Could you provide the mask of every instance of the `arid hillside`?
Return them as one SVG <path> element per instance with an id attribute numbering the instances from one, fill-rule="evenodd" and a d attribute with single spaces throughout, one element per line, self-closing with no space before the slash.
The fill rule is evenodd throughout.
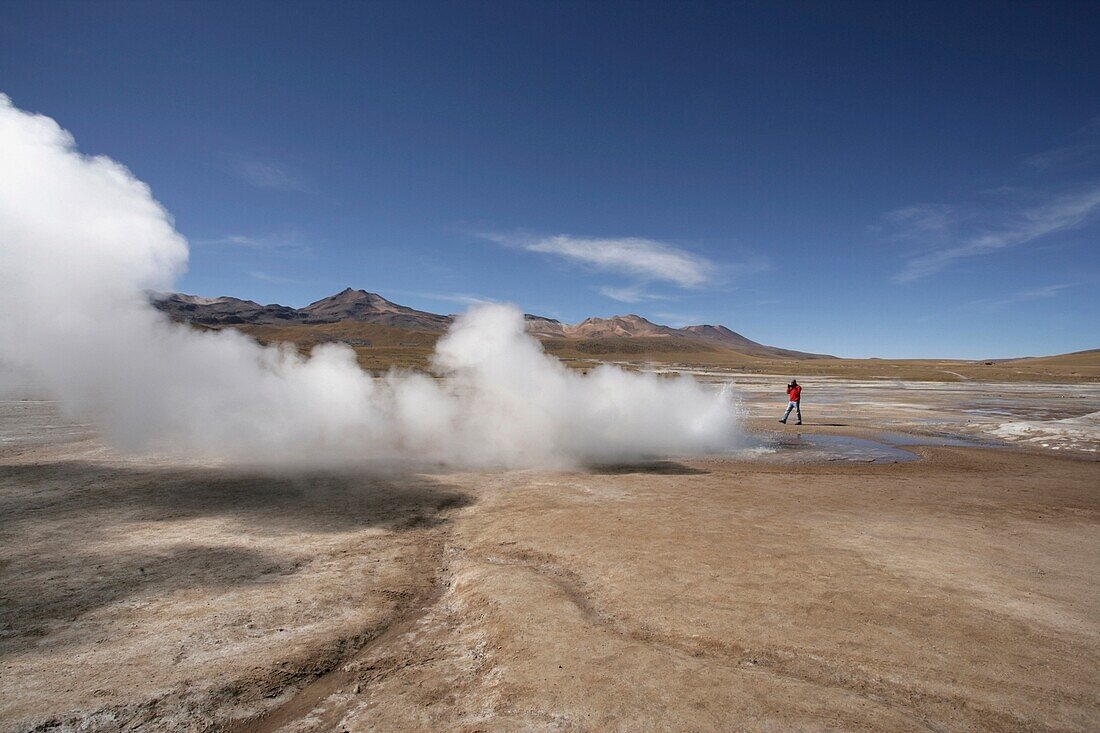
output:
<path id="1" fill-rule="evenodd" d="M 846 359 L 765 345 L 751 340 L 724 326 L 701 325 L 675 329 L 632 315 L 588 319 L 573 325 L 540 316 L 527 315 L 528 331 L 541 340 L 546 350 L 572 367 L 584 369 L 601 362 L 699 367 L 748 373 L 948 381 L 1100 381 L 1100 349 L 1043 357 L 975 361 L 943 359 Z M 301 309 L 261 304 L 229 297 L 211 298 L 174 294 L 154 296 L 154 304 L 173 319 L 204 329 L 235 328 L 266 344 L 281 342 L 296 344 L 304 353 L 321 343 L 343 343 L 354 349 L 362 367 L 375 371 L 398 368 L 427 368 L 436 341 L 454 317 L 420 311 L 393 303 L 376 294 L 350 288 Z"/>
<path id="2" fill-rule="evenodd" d="M 728 370 L 740 373 L 803 376 L 832 376 L 942 381 L 1100 381 L 1100 351 L 1082 352 L 1078 354 L 1006 361 L 845 359 L 810 359 L 757 357 L 719 346 L 683 338 L 657 337 L 621 337 L 581 338 L 541 337 L 544 348 L 572 368 L 586 369 L 603 362 Z M 434 344 L 441 334 L 353 322 L 326 324 L 195 326 L 209 329 L 235 328 L 266 344 L 281 342 L 294 343 L 305 353 L 320 343 L 340 342 L 354 348 L 361 366 L 372 371 L 382 371 L 392 367 L 424 369 L 428 367 Z"/>

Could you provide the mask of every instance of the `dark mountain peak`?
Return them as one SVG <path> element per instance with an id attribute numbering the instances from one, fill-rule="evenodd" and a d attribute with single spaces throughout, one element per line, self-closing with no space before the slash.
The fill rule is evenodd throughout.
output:
<path id="1" fill-rule="evenodd" d="M 361 303 L 380 306 L 384 304 L 391 306 L 395 305 L 378 294 L 359 289 L 354 289 L 349 287 L 335 294 L 326 297 L 314 302 L 301 310 L 307 310 L 333 304 L 342 305 L 357 304 Z"/>
<path id="2" fill-rule="evenodd" d="M 234 325 L 246 323 L 284 323 L 299 320 L 298 313 L 295 309 L 279 305 L 261 305 L 253 301 L 227 296 L 212 298 L 176 293 L 157 293 L 150 296 L 151 301 L 155 307 L 176 320 L 193 322 L 208 325 Z"/>
<path id="3" fill-rule="evenodd" d="M 362 289 L 355 289 L 348 287 L 339 292 L 320 300 L 336 300 L 345 301 L 362 299 L 369 296 L 368 292 Z"/>
<path id="4" fill-rule="evenodd" d="M 666 326 L 655 324 L 636 314 L 629 314 L 625 316 L 612 316 L 608 318 L 592 317 L 586 319 L 578 324 L 565 327 L 565 334 L 569 336 L 595 338 L 619 337 L 654 336 L 666 336 L 673 335 L 674 331 Z"/>
<path id="5" fill-rule="evenodd" d="M 765 345 L 751 340 L 725 326 L 705 324 L 685 327 L 677 330 L 681 333 L 696 339 L 728 348 L 737 352 L 760 357 L 801 359 L 814 358 L 829 358 L 825 355 L 794 351 Z"/>
<path id="6" fill-rule="evenodd" d="M 451 321 L 451 317 L 420 311 L 396 304 L 375 293 L 347 288 L 340 292 L 317 301 L 299 310 L 304 320 L 311 323 L 327 323 L 345 321 L 358 321 L 414 330 L 443 331 Z"/>
<path id="7" fill-rule="evenodd" d="M 693 325 L 685 327 L 679 330 L 693 333 L 698 335 L 732 337 L 744 338 L 730 329 L 722 325 L 703 324 L 701 325 Z"/>

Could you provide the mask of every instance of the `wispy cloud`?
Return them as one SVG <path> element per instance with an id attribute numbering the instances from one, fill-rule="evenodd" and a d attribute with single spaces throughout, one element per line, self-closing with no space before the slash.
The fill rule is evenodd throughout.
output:
<path id="1" fill-rule="evenodd" d="M 939 323 L 950 322 L 954 319 L 969 318 L 976 312 L 992 313 L 1012 305 L 1060 297 L 1066 290 L 1077 286 L 1082 283 L 1060 283 L 1018 290 L 1000 298 L 987 298 L 951 304 L 944 303 L 930 311 L 922 311 L 921 315 L 911 316 L 914 323 Z"/>
<path id="2" fill-rule="evenodd" d="M 1100 117 L 1096 117 L 1085 126 L 1076 131 L 1068 143 L 1030 156 L 1023 161 L 1028 167 L 1041 171 L 1056 169 L 1073 169 L 1089 165 L 1100 158 Z"/>
<path id="3" fill-rule="evenodd" d="M 954 204 L 914 204 L 888 212 L 868 228 L 869 233 L 908 247 L 903 266 L 893 279 L 897 283 L 907 283 L 923 279 L 949 268 L 960 261 L 1025 246 L 1031 249 L 1064 246 L 1068 238 L 1053 236 L 1089 225 L 1100 216 L 1100 185 L 1095 168 L 1100 161 L 1100 117 L 1096 117 L 1075 132 L 1063 145 L 1027 157 L 1009 185 L 987 187 Z"/>
<path id="4" fill-rule="evenodd" d="M 406 296 L 442 302 L 446 302 L 455 303 L 463 305 L 477 305 L 484 304 L 499 303 L 499 300 L 486 296 L 461 293 L 433 293 L 418 291 L 396 290 L 386 291 L 399 296 Z"/>
<path id="5" fill-rule="evenodd" d="M 1019 291 L 1003 299 L 982 301 L 977 304 L 985 306 L 987 310 L 995 310 L 1016 303 L 1054 298 L 1059 296 L 1067 289 L 1073 287 L 1074 283 L 1061 283 L 1025 290 Z"/>
<path id="6" fill-rule="evenodd" d="M 216 246 L 268 252 L 277 251 L 299 253 L 308 253 L 312 251 L 312 247 L 304 242 L 298 234 L 290 232 L 260 235 L 228 234 L 217 238 L 193 240 L 194 244 L 202 246 Z"/>
<path id="7" fill-rule="evenodd" d="M 950 207 L 940 204 L 919 204 L 905 207 L 889 212 L 882 217 L 885 224 L 906 235 L 916 237 L 941 234 L 947 231 L 952 224 L 952 212 Z M 882 226 L 878 225 L 876 231 L 882 231 Z"/>
<path id="8" fill-rule="evenodd" d="M 935 274 L 960 260 L 994 253 L 1027 244 L 1056 233 L 1080 227 L 1100 214 L 1100 184 L 1082 191 L 1061 196 L 1014 211 L 990 212 L 963 212 L 944 206 L 913 206 L 891 212 L 883 217 L 884 230 L 894 239 L 924 244 L 926 248 L 909 256 L 902 270 L 893 279 L 900 283 L 911 282 Z"/>
<path id="9" fill-rule="evenodd" d="M 686 326 L 702 324 L 705 319 L 702 316 L 694 314 L 686 314 L 667 312 L 653 314 L 658 318 L 660 318 L 663 324 L 675 328 L 682 328 Z"/>
<path id="10" fill-rule="evenodd" d="M 292 192 L 307 192 L 308 188 L 302 180 L 277 163 L 269 161 L 247 160 L 238 160 L 232 166 L 231 170 L 237 177 L 256 188 Z"/>
<path id="11" fill-rule="evenodd" d="M 1039 170 L 1046 170 L 1060 168 L 1073 168 L 1085 165 L 1100 153 L 1100 140 L 1086 140 L 1081 142 L 1052 149 L 1030 156 L 1025 160 L 1025 164 L 1032 168 Z"/>
<path id="12" fill-rule="evenodd" d="M 599 288 L 599 292 L 604 296 L 623 303 L 638 303 L 646 301 L 661 300 L 672 300 L 673 298 L 669 296 L 648 292 L 644 290 L 641 284 L 623 287 L 606 286 Z"/>
<path id="13" fill-rule="evenodd" d="M 275 275 L 262 271 L 249 271 L 247 274 L 254 279 L 273 284 L 284 284 L 301 283 L 301 280 Z"/>
<path id="14" fill-rule="evenodd" d="M 242 235 L 227 235 L 214 239 L 200 240 L 196 242 L 197 244 L 208 245 L 223 245 L 247 248 L 250 249 L 263 249 L 268 248 L 268 240 L 264 238 Z"/>
<path id="15" fill-rule="evenodd" d="M 700 255 L 664 242 L 642 238 L 598 238 L 563 235 L 541 237 L 488 233 L 481 235 L 486 239 L 505 245 L 554 256 L 598 270 L 634 277 L 646 282 L 656 281 L 669 283 L 682 288 L 697 288 L 714 283 L 718 270 L 710 260 Z"/>

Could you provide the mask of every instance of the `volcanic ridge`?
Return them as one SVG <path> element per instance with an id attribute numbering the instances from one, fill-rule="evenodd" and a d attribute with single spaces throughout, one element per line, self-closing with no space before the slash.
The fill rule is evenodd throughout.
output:
<path id="1" fill-rule="evenodd" d="M 376 293 L 347 288 L 342 291 L 298 309 L 278 304 L 265 305 L 229 296 L 210 298 L 178 293 L 155 293 L 150 296 L 153 305 L 176 321 L 215 327 L 243 325 L 308 325 L 346 323 L 366 323 L 398 329 L 439 334 L 454 321 L 454 316 L 426 312 L 397 304 Z M 722 325 L 695 325 L 677 328 L 654 323 L 639 315 L 631 314 L 606 318 L 590 317 L 576 324 L 565 324 L 557 320 L 527 313 L 526 318 L 528 331 L 542 340 L 602 340 L 667 339 L 689 346 L 695 344 L 729 350 L 753 356 L 801 359 L 834 358 L 830 356 L 774 347 L 755 342 Z"/>

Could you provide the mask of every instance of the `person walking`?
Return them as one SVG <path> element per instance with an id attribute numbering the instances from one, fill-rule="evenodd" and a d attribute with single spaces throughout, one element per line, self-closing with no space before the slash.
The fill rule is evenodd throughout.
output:
<path id="1" fill-rule="evenodd" d="M 785 425 L 789 416 L 793 409 L 796 414 L 796 425 L 802 425 L 802 418 L 800 408 L 800 403 L 801 387 L 793 377 L 788 384 L 786 390 L 789 402 L 784 417 L 778 421 Z"/>

